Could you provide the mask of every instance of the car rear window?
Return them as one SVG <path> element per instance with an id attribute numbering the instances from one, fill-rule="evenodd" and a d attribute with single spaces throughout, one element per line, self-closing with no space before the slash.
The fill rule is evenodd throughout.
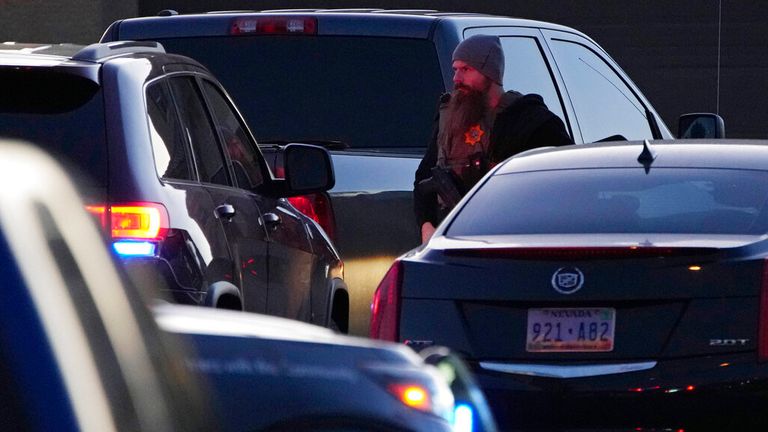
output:
<path id="1" fill-rule="evenodd" d="M 725 169 L 682 169 L 652 168 L 648 175 L 642 168 L 622 169 L 590 169 L 517 173 L 494 176 L 475 193 L 450 225 L 446 235 L 453 236 L 523 234 L 628 233 L 714 234 L 760 234 L 768 231 L 768 172 Z"/>
<path id="2" fill-rule="evenodd" d="M 104 111 L 104 106 L 99 84 L 85 78 L 48 69 L 44 70 L 0 68 L 0 137 L 22 139 L 35 144 L 50 153 L 76 174 L 88 185 L 106 185 L 107 167 L 107 156 Z"/>
<path id="3" fill-rule="evenodd" d="M 429 40 L 397 38 L 320 36 L 244 36 L 159 39 L 168 52 L 180 53 L 196 59 L 208 67 L 219 79 L 234 99 L 259 141 L 314 139 L 324 141 L 340 140 L 352 148 L 426 147 L 439 95 L 444 92 L 441 73 L 434 44 Z"/>

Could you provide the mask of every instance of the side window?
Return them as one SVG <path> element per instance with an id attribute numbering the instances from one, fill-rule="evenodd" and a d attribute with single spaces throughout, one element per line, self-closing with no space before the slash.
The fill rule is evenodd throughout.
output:
<path id="1" fill-rule="evenodd" d="M 161 177 L 170 179 L 193 180 L 193 175 L 190 166 L 187 150 L 180 123 L 174 106 L 172 97 L 166 81 L 162 80 L 149 85 L 146 92 L 147 111 L 156 168 L 158 173 Z"/>
<path id="2" fill-rule="evenodd" d="M 551 74 L 540 47 L 536 39 L 531 37 L 501 37 L 500 39 L 504 53 L 505 62 L 503 86 L 505 90 L 514 90 L 524 94 L 533 93 L 541 95 L 545 103 L 550 110 L 562 119 L 564 123 L 568 124 L 563 113 L 563 107 Z"/>
<path id="3" fill-rule="evenodd" d="M 198 90 L 194 77 L 186 76 L 184 77 L 174 77 L 170 79 L 170 83 L 181 120 L 183 129 L 191 144 L 200 181 L 210 183 L 226 185 L 230 184 L 228 171 L 224 163 L 224 159 L 210 118 L 205 108 L 202 96 Z"/>
<path id="4" fill-rule="evenodd" d="M 578 119 L 584 142 L 593 142 L 614 135 L 620 135 L 629 140 L 652 138 L 652 133 L 645 114 L 645 107 L 612 68 L 599 56 L 586 46 L 573 42 L 563 40 L 553 39 L 552 44 L 558 66 L 566 85 Z"/>
<path id="5" fill-rule="evenodd" d="M 217 87 L 207 81 L 203 81 L 202 86 L 208 99 L 217 122 L 217 128 L 225 144 L 225 150 L 228 154 L 238 186 L 247 189 L 251 189 L 263 183 L 262 167 L 259 163 L 260 154 L 255 148 L 239 117 L 227 101 L 225 97 Z"/>

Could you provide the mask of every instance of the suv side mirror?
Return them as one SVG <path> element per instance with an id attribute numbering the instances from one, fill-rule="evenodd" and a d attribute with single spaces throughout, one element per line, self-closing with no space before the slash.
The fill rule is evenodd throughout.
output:
<path id="1" fill-rule="evenodd" d="M 678 126 L 678 138 L 725 138 L 725 130 L 724 121 L 722 117 L 716 114 L 710 113 L 689 113 L 680 116 Z"/>
<path id="2" fill-rule="evenodd" d="M 327 150 L 318 146 L 303 144 L 289 144 L 284 148 L 285 196 L 295 196 L 327 191 L 335 185 L 335 177 L 330 156 Z"/>

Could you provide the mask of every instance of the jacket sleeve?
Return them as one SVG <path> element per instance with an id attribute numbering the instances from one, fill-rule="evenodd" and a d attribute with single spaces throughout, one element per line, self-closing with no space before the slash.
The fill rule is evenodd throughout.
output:
<path id="1" fill-rule="evenodd" d="M 567 132 L 563 121 L 557 116 L 552 114 L 551 118 L 535 130 L 528 141 L 535 144 L 531 149 L 541 145 L 552 146 L 559 146 L 573 144 L 575 143 Z"/>
<path id="2" fill-rule="evenodd" d="M 437 165 L 437 140 L 439 125 L 439 110 L 435 117 L 431 137 L 426 152 L 417 169 L 415 175 L 413 196 L 414 202 L 414 209 L 417 225 L 420 230 L 423 222 L 430 222 L 435 226 L 437 221 L 437 195 L 433 191 L 432 193 L 424 192 L 419 186 L 419 182 L 431 177 L 431 168 Z"/>

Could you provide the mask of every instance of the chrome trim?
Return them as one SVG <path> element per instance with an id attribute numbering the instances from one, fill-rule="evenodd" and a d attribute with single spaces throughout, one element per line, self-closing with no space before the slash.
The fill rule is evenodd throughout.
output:
<path id="1" fill-rule="evenodd" d="M 656 366 L 656 361 L 617 364 L 595 365 L 578 365 L 566 366 L 554 365 L 522 364 L 491 362 L 479 362 L 481 368 L 488 370 L 512 374 L 543 377 L 558 378 L 575 378 L 607 375 L 633 372 L 650 369 Z"/>

